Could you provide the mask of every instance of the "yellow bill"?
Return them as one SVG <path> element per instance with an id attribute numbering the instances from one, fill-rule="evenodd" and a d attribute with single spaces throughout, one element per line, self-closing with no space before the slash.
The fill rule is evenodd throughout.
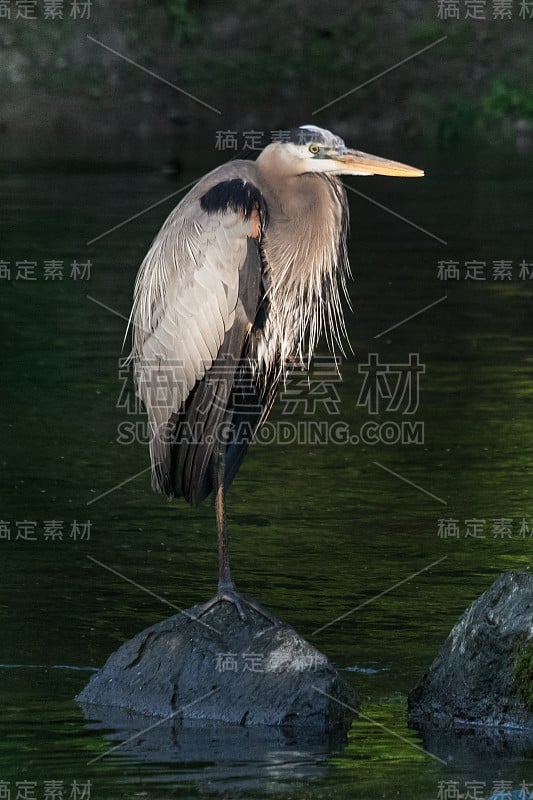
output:
<path id="1" fill-rule="evenodd" d="M 424 176 L 424 171 L 409 165 L 372 155 L 360 151 L 347 149 L 340 153 L 337 151 L 331 151 L 331 158 L 338 162 L 341 167 L 344 174 L 365 175 L 383 175 L 399 177 L 420 177 Z"/>

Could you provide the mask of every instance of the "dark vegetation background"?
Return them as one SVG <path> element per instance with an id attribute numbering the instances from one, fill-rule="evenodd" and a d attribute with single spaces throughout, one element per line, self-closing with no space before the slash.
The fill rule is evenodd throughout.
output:
<path id="1" fill-rule="evenodd" d="M 533 54 L 531 34 L 533 20 L 520 17 L 521 0 L 514 0 L 511 19 L 492 20 L 494 2 L 486 2 L 486 21 L 465 19 L 465 3 L 460 1 L 461 20 L 439 19 L 437 0 L 403 0 L 399 2 L 342 2 L 338 0 L 245 0 L 155 0 L 149 3 L 136 0 L 93 1 L 89 19 L 71 19 L 69 2 L 65 2 L 63 20 L 43 19 L 42 0 L 38 0 L 37 21 L 17 19 L 0 19 L 0 144 L 3 160 L 166 164 L 192 163 L 201 145 L 214 148 L 216 129 L 270 130 L 310 121 L 331 128 L 359 147 L 398 137 L 418 145 L 457 146 L 468 141 L 528 150 L 533 139 Z M 313 117 L 310 112 L 445 35 L 447 40 Z M 89 35 L 223 111 L 220 116 L 140 71 L 88 39 Z"/>

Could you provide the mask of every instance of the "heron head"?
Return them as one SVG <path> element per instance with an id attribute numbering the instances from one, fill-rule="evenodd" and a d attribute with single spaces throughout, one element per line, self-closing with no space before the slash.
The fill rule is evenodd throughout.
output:
<path id="1" fill-rule="evenodd" d="M 267 158 L 273 155 L 286 172 L 296 175 L 310 173 L 360 175 L 384 175 L 400 177 L 420 177 L 424 175 L 423 171 L 411 166 L 348 148 L 342 139 L 329 131 L 312 125 L 303 125 L 288 132 L 287 138 L 283 141 L 267 147 L 263 152 Z M 275 150 L 275 155 L 271 152 L 271 148 Z"/>

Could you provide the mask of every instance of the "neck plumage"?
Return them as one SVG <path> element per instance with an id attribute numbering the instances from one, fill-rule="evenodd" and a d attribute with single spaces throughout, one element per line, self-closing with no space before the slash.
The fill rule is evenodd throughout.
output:
<path id="1" fill-rule="evenodd" d="M 309 364 L 321 334 L 325 332 L 330 350 L 334 351 L 336 344 L 342 350 L 342 341 L 346 336 L 342 307 L 342 294 L 346 295 L 346 279 L 349 275 L 346 241 L 348 229 L 348 209 L 345 191 L 340 181 L 336 178 L 315 173 L 307 173 L 302 175 L 287 177 L 276 190 L 275 196 L 269 205 L 270 221 L 262 242 L 263 253 L 267 271 L 267 293 L 268 311 L 264 332 L 264 342 L 257 354 L 267 371 L 276 361 L 283 368 L 296 360 Z"/>

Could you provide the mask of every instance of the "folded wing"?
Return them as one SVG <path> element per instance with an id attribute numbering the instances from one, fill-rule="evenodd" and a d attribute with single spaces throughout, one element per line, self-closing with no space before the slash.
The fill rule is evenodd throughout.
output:
<path id="1" fill-rule="evenodd" d="M 250 349 L 249 343 L 262 294 L 263 268 L 258 242 L 267 223 L 266 207 L 258 190 L 249 183 L 235 179 L 218 183 L 204 193 L 198 192 L 184 200 L 171 214 L 156 237 L 140 268 L 136 283 L 132 318 L 134 329 L 132 358 L 137 392 L 145 404 L 150 424 L 150 448 L 153 489 L 172 495 L 181 495 L 192 501 L 201 501 L 211 490 L 210 461 L 215 437 L 235 400 L 236 383 L 243 386 L 243 370 Z"/>

